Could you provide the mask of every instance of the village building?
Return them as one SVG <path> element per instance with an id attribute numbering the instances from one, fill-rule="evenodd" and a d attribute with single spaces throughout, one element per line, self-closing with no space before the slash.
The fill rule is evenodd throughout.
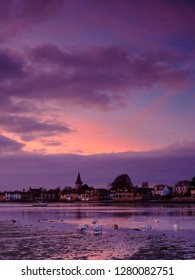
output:
<path id="1" fill-rule="evenodd" d="M 174 186 L 174 191 L 175 195 L 180 197 L 183 196 L 191 196 L 191 190 L 195 189 L 193 188 L 195 187 L 191 186 L 191 181 L 187 180 L 181 180 L 177 182 Z"/>
<path id="2" fill-rule="evenodd" d="M 136 195 L 136 189 L 133 187 L 120 187 L 114 188 L 114 187 L 110 189 L 110 197 L 112 200 L 119 201 L 129 201 L 134 200 L 134 199 Z"/>
<path id="3" fill-rule="evenodd" d="M 155 186 L 154 186 L 152 191 L 153 195 L 154 196 L 158 196 L 163 197 L 171 194 L 171 192 L 170 188 L 166 185 L 157 185 Z"/>
<path id="4" fill-rule="evenodd" d="M 23 189 L 23 191 L 21 193 L 21 201 L 24 202 L 32 202 L 33 201 L 33 197 L 31 192 L 28 191 L 30 190 L 26 191 Z"/>
<path id="5" fill-rule="evenodd" d="M 92 187 L 91 186 L 88 190 L 84 191 L 82 191 L 81 198 L 81 200 L 86 201 L 99 201 L 106 200 L 110 199 L 109 191 L 106 189 L 101 188 L 99 189 L 95 189 Z"/>
<path id="6" fill-rule="evenodd" d="M 195 197 L 195 189 L 194 186 L 191 190 L 191 196 Z"/>
<path id="7" fill-rule="evenodd" d="M 5 201 L 5 193 L 4 192 L 0 192 L 0 202 Z"/>
<path id="8" fill-rule="evenodd" d="M 137 192 L 136 193 L 138 197 L 138 193 L 142 199 L 152 199 L 153 197 L 153 193 L 152 191 L 153 189 L 149 187 L 140 187 L 142 188 L 137 188 L 136 190 Z"/>
<path id="9" fill-rule="evenodd" d="M 62 190 L 60 190 L 59 199 L 60 202 L 66 201 L 70 201 L 71 199 L 71 194 L 72 188 L 68 186 L 69 187 L 66 187 Z"/>
<path id="10" fill-rule="evenodd" d="M 191 190 L 189 186 L 183 185 L 179 185 L 181 186 L 175 186 L 174 189 L 174 193 L 179 196 L 186 196 L 191 194 L 190 192 Z"/>
<path id="11" fill-rule="evenodd" d="M 43 189 L 41 188 L 32 188 L 30 187 L 28 191 L 29 195 L 29 197 L 28 195 L 30 201 L 36 200 L 39 199 L 43 199 Z"/>
<path id="12" fill-rule="evenodd" d="M 118 176 L 117 176 L 114 181 L 109 185 L 111 185 L 110 192 L 110 198 L 115 201 L 131 201 L 135 199 L 136 195 L 136 187 L 134 187 L 129 176 L 126 174 L 122 174 Z"/>
<path id="13" fill-rule="evenodd" d="M 98 201 L 109 200 L 110 198 L 110 194 L 109 190 L 102 188 L 98 189 L 94 189 L 90 191 L 90 195 L 89 200 L 92 201 Z"/>
<path id="14" fill-rule="evenodd" d="M 60 195 L 60 189 L 59 187 L 55 189 L 45 190 L 43 190 L 42 195 L 42 199 L 48 201 L 48 202 L 51 201 L 55 202 L 59 201 Z"/>
<path id="15" fill-rule="evenodd" d="M 90 193 L 93 188 L 94 187 L 90 187 L 86 184 L 85 184 L 81 186 L 78 191 L 78 199 L 82 201 L 89 201 Z"/>
<path id="16" fill-rule="evenodd" d="M 20 201 L 21 199 L 21 191 L 11 191 L 7 192 L 6 190 L 5 195 L 5 201 Z"/>

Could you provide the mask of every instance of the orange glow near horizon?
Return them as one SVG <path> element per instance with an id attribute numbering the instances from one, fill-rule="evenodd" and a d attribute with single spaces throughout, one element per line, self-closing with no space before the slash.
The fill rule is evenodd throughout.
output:
<path id="1" fill-rule="evenodd" d="M 93 154 L 108 153 L 112 153 L 130 151 L 140 151 L 141 149 L 134 144 L 125 143 L 125 140 L 123 143 L 119 142 L 116 141 L 118 140 L 113 141 L 110 139 L 104 139 L 98 138 L 94 136 L 89 139 L 88 140 L 86 135 L 80 134 L 81 135 L 74 136 L 70 135 L 56 139 L 52 139 L 51 141 L 57 141 L 62 144 L 58 146 L 46 145 L 40 142 L 36 141 L 26 143 L 26 147 L 24 149 L 25 151 L 30 152 L 37 152 L 47 154 L 69 153 L 78 154 L 88 155 Z M 64 138 L 66 141 L 63 142 Z"/>
<path id="2" fill-rule="evenodd" d="M 23 141 L 20 136 L 15 134 L 5 132 L 1 134 L 8 137 L 25 145 L 23 148 L 23 151 L 28 152 L 34 152 L 42 154 L 52 154 L 67 153 L 88 155 L 93 154 L 109 153 L 113 153 L 131 151 L 139 151 L 144 149 L 139 146 L 137 141 L 123 138 L 115 132 L 111 130 L 106 133 L 104 128 L 96 126 L 89 122 L 85 123 L 81 122 L 83 124 L 79 123 L 79 127 L 82 127 L 81 131 L 73 133 L 63 135 L 36 138 L 31 141 Z"/>

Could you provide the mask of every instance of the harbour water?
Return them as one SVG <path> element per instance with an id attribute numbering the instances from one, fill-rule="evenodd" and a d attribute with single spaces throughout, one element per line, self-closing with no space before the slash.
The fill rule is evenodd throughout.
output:
<path id="1" fill-rule="evenodd" d="M 31 204 L 9 203 L 0 203 L 0 259 L 6 259 L 10 260 L 15 259 L 35 260 L 40 259 L 65 259 L 69 260 L 78 259 L 83 259 L 87 260 L 94 259 L 108 260 L 121 259 L 195 259 L 195 205 L 186 204 L 176 205 L 153 205 L 127 204 L 123 203 L 119 204 L 97 203 L 61 203 L 49 204 L 48 207 L 32 207 Z M 102 228 L 102 234 L 94 235 L 93 229 L 94 223 L 94 219 Z M 77 227 L 86 223 L 88 226 L 86 232 L 78 232 Z"/>
<path id="2" fill-rule="evenodd" d="M 122 203 L 118 204 L 100 203 L 52 203 L 47 206 L 49 207 L 34 207 L 30 204 L 18 203 L 0 203 L 0 221 L 14 220 L 22 224 L 45 228 L 53 228 L 59 231 L 74 231 L 79 224 L 85 224 L 92 225 L 92 221 L 95 219 L 103 226 L 105 230 L 113 227 L 115 223 L 120 228 L 134 229 L 139 228 L 145 225 L 149 225 L 156 230 L 172 230 L 174 224 L 179 223 L 180 229 L 187 230 L 195 230 L 195 204 L 165 205 L 148 205 L 130 204 Z"/>

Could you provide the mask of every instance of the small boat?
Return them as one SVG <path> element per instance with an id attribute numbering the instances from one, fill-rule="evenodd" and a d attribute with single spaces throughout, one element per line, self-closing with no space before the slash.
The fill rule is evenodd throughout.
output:
<path id="1" fill-rule="evenodd" d="M 35 201 L 32 205 L 32 206 L 37 207 L 44 207 L 48 206 L 48 203 L 46 201 L 40 200 Z"/>

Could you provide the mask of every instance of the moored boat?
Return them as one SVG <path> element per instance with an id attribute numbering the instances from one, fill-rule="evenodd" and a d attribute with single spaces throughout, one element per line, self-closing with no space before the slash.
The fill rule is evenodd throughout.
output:
<path id="1" fill-rule="evenodd" d="M 37 207 L 44 207 L 48 206 L 48 203 L 46 201 L 39 200 L 35 201 L 32 205 L 32 206 Z"/>

